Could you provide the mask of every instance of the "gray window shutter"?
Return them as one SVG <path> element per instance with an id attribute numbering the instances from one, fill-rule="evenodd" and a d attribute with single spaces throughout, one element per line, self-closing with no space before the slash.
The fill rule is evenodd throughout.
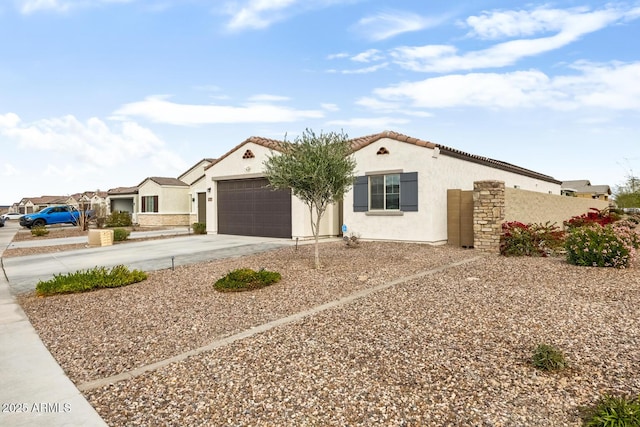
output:
<path id="1" fill-rule="evenodd" d="M 368 211 L 368 180 L 367 176 L 357 176 L 354 185 L 353 208 L 354 212 L 364 212 Z"/>
<path id="2" fill-rule="evenodd" d="M 400 174 L 400 210 L 408 212 L 411 211 L 418 211 L 418 172 L 411 172 L 409 173 L 404 173 Z"/>

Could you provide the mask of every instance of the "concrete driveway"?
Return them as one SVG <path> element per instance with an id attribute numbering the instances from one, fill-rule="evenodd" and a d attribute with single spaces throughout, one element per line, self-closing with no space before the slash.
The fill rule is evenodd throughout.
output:
<path id="1" fill-rule="evenodd" d="M 28 256 L 4 258 L 3 262 L 5 273 L 8 279 L 12 293 L 17 294 L 34 290 L 38 281 L 51 279 L 54 274 L 67 273 L 99 266 L 111 267 L 120 264 L 126 265 L 133 269 L 138 269 L 146 271 L 165 269 L 180 265 L 190 264 L 260 252 L 294 244 L 291 240 L 256 237 L 221 235 L 191 235 L 157 240 L 135 241 L 108 246 Z M 0 228 L 0 232 L 16 232 L 12 223 L 9 227 Z M 75 243 L 64 239 L 55 239 L 57 244 Z"/>

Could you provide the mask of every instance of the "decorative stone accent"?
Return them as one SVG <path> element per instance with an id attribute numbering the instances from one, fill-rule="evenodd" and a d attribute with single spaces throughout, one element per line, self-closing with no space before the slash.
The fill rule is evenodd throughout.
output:
<path id="1" fill-rule="evenodd" d="M 243 155 L 242 158 L 244 159 L 248 159 L 255 158 L 255 156 L 251 150 L 247 149 Z"/>
<path id="2" fill-rule="evenodd" d="M 505 216 L 505 182 L 489 180 L 487 181 L 478 181 L 474 182 L 473 202 L 473 219 L 474 241 L 474 248 L 481 251 L 499 253 L 501 229 Z"/>
<path id="3" fill-rule="evenodd" d="M 376 154 L 379 155 L 389 154 L 389 152 L 387 148 L 385 147 L 381 147 L 377 152 Z"/>

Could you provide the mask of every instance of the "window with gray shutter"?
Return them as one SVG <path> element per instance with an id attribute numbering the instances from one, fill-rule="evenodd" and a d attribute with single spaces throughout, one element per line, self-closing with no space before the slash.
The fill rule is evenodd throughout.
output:
<path id="1" fill-rule="evenodd" d="M 353 206 L 354 212 L 366 212 L 368 209 L 368 176 L 357 176 L 354 185 L 354 193 Z"/>
<path id="2" fill-rule="evenodd" d="M 354 186 L 354 212 L 381 211 L 390 211 L 413 212 L 418 211 L 418 172 L 410 172 L 398 174 L 361 176 L 357 177 Z"/>

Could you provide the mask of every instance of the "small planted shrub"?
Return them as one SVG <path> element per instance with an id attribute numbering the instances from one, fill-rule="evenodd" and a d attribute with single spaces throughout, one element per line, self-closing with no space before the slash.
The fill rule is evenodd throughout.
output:
<path id="1" fill-rule="evenodd" d="M 49 234 L 49 230 L 44 226 L 35 226 L 31 228 L 31 233 L 33 236 L 40 237 Z"/>
<path id="2" fill-rule="evenodd" d="M 532 362 L 535 367 L 547 371 L 551 371 L 563 369 L 568 366 L 563 353 L 558 349 L 553 346 L 545 344 L 540 344 L 535 348 L 532 358 Z"/>
<path id="3" fill-rule="evenodd" d="M 105 227 L 128 227 L 132 225 L 131 213 L 124 211 L 126 212 L 113 212 L 106 218 Z"/>
<path id="4" fill-rule="evenodd" d="M 192 224 L 192 226 L 194 234 L 206 234 L 206 224 L 201 222 L 196 222 Z"/>
<path id="5" fill-rule="evenodd" d="M 72 273 L 54 275 L 53 279 L 45 281 L 39 281 L 36 286 L 36 293 L 43 296 L 48 295 L 71 293 L 84 292 L 100 288 L 113 288 L 127 285 L 145 280 L 147 276 L 145 272 L 138 270 L 129 270 L 125 265 L 117 265 L 110 269 L 103 267 L 95 267 L 92 269 L 82 270 Z"/>
<path id="6" fill-rule="evenodd" d="M 584 417 L 584 425 L 588 427 L 640 427 L 640 396 L 634 399 L 621 396 L 604 395 L 594 407 L 587 410 Z"/>
<path id="7" fill-rule="evenodd" d="M 116 228 L 112 231 L 114 231 L 114 241 L 124 241 L 128 239 L 130 234 L 130 231 L 126 229 L 120 228 Z"/>
<path id="8" fill-rule="evenodd" d="M 359 246 L 360 242 L 360 234 L 354 233 L 353 232 L 348 235 L 343 236 L 343 240 L 345 241 L 347 247 L 354 248 Z"/>
<path id="9" fill-rule="evenodd" d="M 573 228 L 568 233 L 565 245 L 567 253 L 567 260 L 570 264 L 582 266 L 626 268 L 634 260 L 640 240 L 635 229 L 621 225 L 610 225 L 602 226 L 596 223 Z"/>
<path id="10" fill-rule="evenodd" d="M 502 231 L 500 243 L 500 253 L 505 256 L 549 256 L 558 252 L 564 246 L 564 232 L 559 229 L 556 225 L 549 222 L 542 224 L 524 224 L 520 222 L 514 221 L 502 223 Z"/>
<path id="11" fill-rule="evenodd" d="M 279 272 L 273 272 L 262 269 L 257 272 L 251 269 L 245 268 L 243 269 L 237 269 L 228 273 L 227 275 L 215 282 L 214 287 L 217 290 L 223 292 L 233 292 L 253 290 L 262 288 L 277 282 L 282 278 Z"/>

